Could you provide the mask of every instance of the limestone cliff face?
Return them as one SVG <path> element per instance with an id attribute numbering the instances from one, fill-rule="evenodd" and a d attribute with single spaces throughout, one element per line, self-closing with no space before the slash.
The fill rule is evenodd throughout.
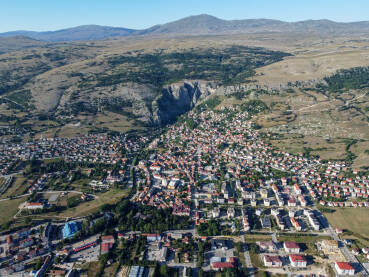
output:
<path id="1" fill-rule="evenodd" d="M 54 100 L 55 104 L 46 106 L 49 112 L 57 105 L 56 111 L 59 112 L 66 110 L 71 110 L 73 105 L 80 104 L 79 107 L 90 107 L 90 110 L 97 109 L 99 102 L 103 107 L 103 111 L 109 111 L 110 105 L 115 104 L 114 99 L 118 99 L 121 105 L 121 110 L 132 115 L 136 119 L 147 124 L 159 126 L 174 122 L 177 117 L 192 109 L 202 99 L 212 94 L 225 93 L 224 87 L 218 87 L 213 83 L 205 81 L 197 81 L 189 80 L 171 84 L 159 92 L 153 87 L 149 85 L 143 84 L 128 83 L 104 87 L 96 87 L 92 89 L 80 89 L 76 94 L 77 88 L 72 88 L 64 91 L 59 101 Z M 130 103 L 129 105 L 124 103 Z"/>
<path id="2" fill-rule="evenodd" d="M 161 125 L 173 122 L 180 115 L 192 109 L 200 99 L 204 98 L 215 92 L 216 88 L 212 84 L 208 82 L 194 81 L 186 81 L 182 83 L 177 83 L 170 85 L 162 91 L 161 95 L 153 102 L 152 119 L 152 123 L 156 124 Z"/>

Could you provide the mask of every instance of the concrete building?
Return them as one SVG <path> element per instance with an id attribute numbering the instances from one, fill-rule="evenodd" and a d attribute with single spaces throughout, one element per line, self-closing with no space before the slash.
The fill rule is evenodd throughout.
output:
<path id="1" fill-rule="evenodd" d="M 144 273 L 144 269 L 146 268 L 139 266 L 132 266 L 129 273 L 129 277 L 142 277 Z"/>
<path id="2" fill-rule="evenodd" d="M 220 209 L 217 207 L 215 207 L 212 211 L 212 217 L 214 218 L 218 218 L 220 215 Z"/>

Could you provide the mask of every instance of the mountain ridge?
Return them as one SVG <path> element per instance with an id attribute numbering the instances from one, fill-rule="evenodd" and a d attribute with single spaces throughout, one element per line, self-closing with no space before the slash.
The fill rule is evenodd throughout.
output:
<path id="1" fill-rule="evenodd" d="M 52 31 L 46 31 L 42 32 L 22 30 L 0 33 L 0 37 L 25 36 L 38 40 L 52 42 L 94 40 L 102 40 L 122 37 L 143 36 L 153 36 L 172 35 L 176 36 L 187 35 L 208 35 L 246 33 L 273 32 L 299 32 L 329 34 L 350 34 L 354 33 L 358 34 L 365 33 L 369 33 L 369 21 L 348 22 L 346 23 L 333 21 L 328 19 L 312 20 L 306 20 L 294 22 L 288 22 L 279 20 L 262 18 L 256 19 L 246 19 L 226 20 L 205 14 L 200 14 L 186 17 L 181 19 L 163 24 L 153 26 L 142 30 L 119 27 L 115 27 L 96 25 L 84 25 Z"/>

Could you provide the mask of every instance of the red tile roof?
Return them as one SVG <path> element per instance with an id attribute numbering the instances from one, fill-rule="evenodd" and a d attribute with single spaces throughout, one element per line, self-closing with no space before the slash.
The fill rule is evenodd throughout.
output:
<path id="1" fill-rule="evenodd" d="M 226 268 L 234 268 L 234 264 L 230 262 L 213 262 L 212 265 L 213 268 L 219 268 L 217 269 Z"/>
<path id="2" fill-rule="evenodd" d="M 304 256 L 298 255 L 290 255 L 291 260 L 294 262 L 306 262 L 306 258 Z"/>
<path id="3" fill-rule="evenodd" d="M 354 270 L 354 269 L 349 262 L 336 262 L 337 265 L 339 269 L 344 270 Z"/>
<path id="4" fill-rule="evenodd" d="M 300 249 L 299 245 L 297 243 L 293 242 L 284 242 L 285 247 L 291 249 Z"/>

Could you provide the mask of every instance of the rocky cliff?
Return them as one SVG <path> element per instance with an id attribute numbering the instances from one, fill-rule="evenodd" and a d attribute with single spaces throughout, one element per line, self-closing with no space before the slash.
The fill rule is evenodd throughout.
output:
<path id="1" fill-rule="evenodd" d="M 93 90 L 79 91 L 78 94 L 66 90 L 58 104 L 57 112 L 69 111 L 76 109 L 80 111 L 89 112 L 93 111 L 97 112 L 106 111 L 112 111 L 128 115 L 146 124 L 155 125 L 163 125 L 174 122 L 177 117 L 193 108 L 202 99 L 217 92 L 218 88 L 211 82 L 190 80 L 168 85 L 159 92 L 153 87 L 149 85 L 141 85 L 133 83 L 101 88 L 94 88 Z M 48 105 L 49 111 L 53 106 Z"/>
<path id="2" fill-rule="evenodd" d="M 208 82 L 190 81 L 186 81 L 182 83 L 177 83 L 170 85 L 162 91 L 162 94 L 154 101 L 153 106 L 153 110 L 152 119 L 154 124 L 162 125 L 168 123 L 172 122 L 180 115 L 192 109 L 200 99 L 204 98 L 208 96 L 216 91 L 214 84 Z"/>

